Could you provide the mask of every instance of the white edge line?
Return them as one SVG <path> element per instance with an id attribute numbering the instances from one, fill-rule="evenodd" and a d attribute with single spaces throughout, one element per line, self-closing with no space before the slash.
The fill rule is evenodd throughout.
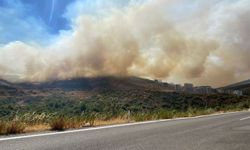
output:
<path id="1" fill-rule="evenodd" d="M 250 119 L 250 115 L 249 117 L 247 117 L 240 119 L 240 121 L 244 121 L 245 120 Z"/>
<path id="2" fill-rule="evenodd" d="M 140 125 L 154 123 L 170 121 L 182 120 L 195 119 L 201 118 L 214 116 L 225 115 L 237 113 L 241 113 L 239 112 L 230 112 L 226 113 L 221 113 L 217 114 L 205 115 L 193 117 L 178 118 L 170 119 L 166 119 L 150 121 L 140 122 L 131 123 L 115 125 L 106 126 L 96 127 L 82 129 L 72 130 L 65 131 L 59 132 L 60 131 L 49 133 L 38 134 L 30 135 L 19 136 L 6 138 L 1 138 L 0 141 L 6 141 L 20 139 L 25 139 L 35 137 L 49 136 L 54 135 L 59 135 L 63 134 L 74 133 L 88 131 L 98 130 L 105 129 L 121 127 L 137 125 Z M 240 111 L 243 112 L 245 111 Z M 246 118 L 241 118 L 244 119 Z"/>

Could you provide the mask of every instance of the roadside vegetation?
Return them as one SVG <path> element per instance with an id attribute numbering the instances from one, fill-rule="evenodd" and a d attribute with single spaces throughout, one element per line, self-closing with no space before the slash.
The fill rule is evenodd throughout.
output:
<path id="1" fill-rule="evenodd" d="M 25 124 L 23 122 L 17 121 L 12 120 L 12 121 L 3 122 L 2 120 L 0 123 L 0 135 L 16 134 L 20 133 L 24 133 L 25 129 Z"/>
<path id="2" fill-rule="evenodd" d="M 23 99 L 0 99 L 0 134 L 3 135 L 45 130 L 53 130 L 60 131 L 70 129 L 74 129 L 94 126 L 107 125 L 140 121 L 186 117 L 211 114 L 221 112 L 246 110 L 250 108 L 250 97 L 246 96 L 240 96 L 221 94 L 202 95 L 194 94 L 172 93 L 149 91 L 104 91 L 85 100 L 75 100 L 53 95 L 51 97 L 22 100 Z"/>

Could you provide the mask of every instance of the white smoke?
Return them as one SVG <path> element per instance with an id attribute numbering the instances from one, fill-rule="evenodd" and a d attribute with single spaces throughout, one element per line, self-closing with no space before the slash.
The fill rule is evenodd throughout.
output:
<path id="1" fill-rule="evenodd" d="M 15 74 L 19 75 L 19 80 L 43 81 L 47 80 L 71 78 L 75 77 L 109 75 L 131 75 L 155 78 L 176 82 L 192 82 L 196 84 L 207 84 L 215 86 L 219 86 L 245 79 L 250 77 L 250 46 L 249 42 L 250 36 L 250 3 L 246 0 L 229 2 L 225 0 L 220 1 L 216 0 L 206 1 L 194 1 L 192 7 L 188 5 L 183 6 L 182 4 L 188 4 L 189 0 L 168 1 L 162 0 L 149 0 L 143 3 L 137 4 L 132 3 L 123 9 L 111 9 L 102 16 L 79 14 L 76 18 L 72 20 L 72 30 L 63 32 L 54 43 L 45 47 L 37 45 L 30 45 L 20 42 L 13 42 L 1 47 L 0 48 L 0 76 L 4 77 L 10 74 Z"/>

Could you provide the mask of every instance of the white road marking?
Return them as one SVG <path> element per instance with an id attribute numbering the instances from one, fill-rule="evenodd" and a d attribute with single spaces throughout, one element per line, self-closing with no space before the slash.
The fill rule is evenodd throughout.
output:
<path id="1" fill-rule="evenodd" d="M 24 139 L 36 137 L 50 136 L 55 135 L 59 135 L 63 134 L 74 133 L 88 131 L 98 130 L 105 129 L 120 127 L 123 127 L 137 125 L 141 125 L 145 124 L 156 123 L 170 121 L 185 120 L 192 119 L 196 119 L 201 118 L 214 116 L 225 115 L 237 113 L 240 113 L 238 112 L 230 112 L 226 113 L 221 113 L 217 114 L 205 115 L 193 117 L 180 118 L 170 119 L 166 119 L 150 121 L 140 122 L 131 123 L 115 125 L 106 126 L 98 127 L 87 128 L 83 129 L 71 130 L 59 132 L 55 132 L 39 134 L 29 135 L 19 136 L 3 138 L 0 139 L 0 142 L 3 141 L 15 140 L 20 139 Z"/>
<path id="2" fill-rule="evenodd" d="M 240 121 L 244 121 L 245 120 L 250 119 L 250 117 L 244 117 L 246 118 L 241 118 Z"/>

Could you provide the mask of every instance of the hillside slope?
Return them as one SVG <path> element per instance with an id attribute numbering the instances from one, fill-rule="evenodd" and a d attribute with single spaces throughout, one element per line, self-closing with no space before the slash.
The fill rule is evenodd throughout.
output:
<path id="1" fill-rule="evenodd" d="M 96 114 L 110 118 L 130 112 L 134 115 L 140 114 L 144 115 L 145 113 L 150 116 L 161 115 L 165 112 L 173 114 L 178 112 L 179 113 L 188 114 L 193 111 L 197 112 L 205 110 L 214 111 L 241 109 L 249 108 L 250 104 L 250 96 L 240 96 L 224 94 L 210 94 L 206 95 L 198 94 L 185 93 L 169 92 L 169 84 L 135 77 L 96 77 L 94 78 L 83 78 L 63 80 L 53 81 L 41 83 L 27 83 L 13 84 L 6 81 L 2 81 L 1 84 L 4 88 L 0 96 L 0 118 L 14 119 L 17 116 L 25 116 L 35 114 L 46 116 L 42 122 L 46 122 L 52 116 L 71 116 L 78 117 L 84 114 L 92 115 Z M 9 89 L 5 87 L 11 87 Z"/>
<path id="2" fill-rule="evenodd" d="M 7 99 L 11 97 L 15 99 L 19 100 L 23 102 L 31 102 L 36 100 L 39 101 L 43 99 L 54 98 L 59 97 L 63 99 L 85 100 L 87 98 L 102 92 L 107 91 L 121 91 L 125 93 L 131 92 L 136 93 L 135 91 L 156 91 L 167 92 L 171 91 L 168 84 L 141 78 L 135 77 L 122 77 L 107 76 L 103 77 L 83 78 L 78 78 L 63 80 L 58 80 L 38 83 L 34 83 L 28 82 L 14 84 L 4 80 L 0 80 L 0 99 Z"/>
<path id="3" fill-rule="evenodd" d="M 250 79 L 248 80 L 243 81 L 233 84 L 223 87 L 219 88 L 221 89 L 226 90 L 242 90 L 244 94 L 250 95 Z"/>
<path id="4" fill-rule="evenodd" d="M 23 89 L 17 85 L 9 82 L 5 80 L 0 79 L 0 97 L 11 96 L 19 96 L 23 94 Z"/>
<path id="5" fill-rule="evenodd" d="M 168 87 L 166 83 L 164 84 L 150 80 L 136 77 L 121 77 L 108 76 L 104 77 L 84 78 L 79 78 L 64 80 L 59 80 L 40 83 L 33 84 L 31 83 L 22 83 L 18 85 L 26 89 L 60 89 L 68 91 L 72 91 L 76 90 L 81 91 L 90 91 L 109 90 L 113 90 L 111 89 L 118 90 L 129 90 L 136 89 L 159 90 L 168 90 Z"/>

